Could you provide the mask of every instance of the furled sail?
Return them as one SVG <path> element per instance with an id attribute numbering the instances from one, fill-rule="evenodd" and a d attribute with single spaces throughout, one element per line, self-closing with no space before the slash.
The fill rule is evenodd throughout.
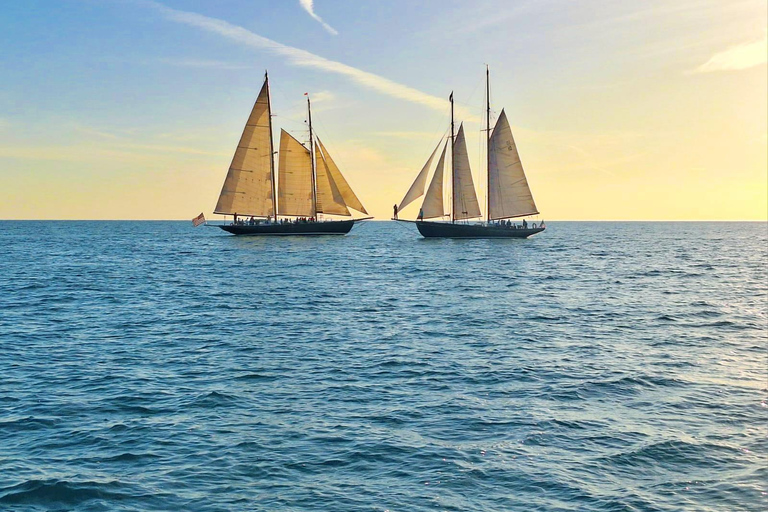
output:
<path id="1" fill-rule="evenodd" d="M 443 217 L 445 214 L 443 200 L 443 189 L 444 163 L 448 142 L 446 141 L 425 197 L 422 206 L 422 210 L 423 218 L 427 218 Z"/>
<path id="2" fill-rule="evenodd" d="M 473 182 L 469 161 L 464 133 L 462 123 L 458 131 L 453 148 L 454 154 L 453 200 L 453 211 L 454 218 L 458 220 L 472 218 L 480 217 L 481 214 Z"/>
<path id="3" fill-rule="evenodd" d="M 270 111 L 268 96 L 268 84 L 265 80 L 240 139 L 226 177 L 214 212 L 218 214 L 235 214 L 267 217 L 274 214 L 273 188 L 271 166 L 272 167 Z"/>
<path id="4" fill-rule="evenodd" d="M 522 166 L 510 126 L 503 109 L 489 140 L 489 219 L 499 219 L 538 214 L 538 212 Z"/>
<path id="5" fill-rule="evenodd" d="M 399 212 L 400 211 L 424 193 L 424 189 L 431 164 L 434 157 L 439 148 L 439 146 L 442 141 L 442 139 L 435 148 L 422 169 L 405 195 L 398 207 Z"/>
<path id="6" fill-rule="evenodd" d="M 313 217 L 315 213 L 312 207 L 312 171 L 310 151 L 286 131 L 281 129 L 279 164 L 278 193 L 278 211 L 280 215 L 300 216 Z"/>
<path id="7" fill-rule="evenodd" d="M 367 215 L 367 212 L 343 176 L 328 152 L 320 140 L 316 139 L 317 142 L 324 156 L 324 161 L 327 166 L 330 177 L 336 185 L 346 205 L 347 206 Z"/>
<path id="8" fill-rule="evenodd" d="M 320 149 L 319 145 L 315 145 L 316 175 L 317 191 L 316 208 L 318 213 L 348 216 L 352 216 L 351 215 L 337 186 L 330 174 L 325 158 Z"/>

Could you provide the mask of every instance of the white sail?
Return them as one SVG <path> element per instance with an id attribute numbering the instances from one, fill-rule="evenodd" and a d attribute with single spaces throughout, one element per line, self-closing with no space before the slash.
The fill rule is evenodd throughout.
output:
<path id="1" fill-rule="evenodd" d="M 310 151 L 284 130 L 281 129 L 279 163 L 278 192 L 278 211 L 280 215 L 313 217 L 315 213 L 312 207 L 312 172 Z"/>
<path id="2" fill-rule="evenodd" d="M 329 172 L 330 177 L 336 185 L 346 205 L 347 206 L 367 215 L 367 212 L 343 176 L 328 152 L 319 139 L 316 139 L 318 145 L 319 145 Z"/>
<path id="3" fill-rule="evenodd" d="M 539 213 L 536 206 L 523 169 L 510 126 L 503 109 L 489 141 L 489 167 L 488 171 L 489 189 L 489 219 L 493 220 L 528 215 L 534 215 Z"/>
<path id="4" fill-rule="evenodd" d="M 457 133 L 453 149 L 454 153 L 453 201 L 453 214 L 455 219 L 459 220 L 480 217 L 481 214 L 473 182 L 469 161 L 464 133 L 462 123 Z"/>
<path id="5" fill-rule="evenodd" d="M 316 173 L 317 194 L 316 199 L 316 208 L 318 213 L 347 216 L 351 215 L 335 182 L 331 176 L 325 159 L 320 149 L 319 145 L 315 145 Z"/>
<path id="6" fill-rule="evenodd" d="M 214 212 L 218 214 L 235 214 L 267 217 L 274 214 L 273 190 L 271 169 L 272 161 L 270 138 L 270 113 L 268 97 L 268 84 L 265 80 L 242 134 L 226 177 Z"/>
<path id="7" fill-rule="evenodd" d="M 398 211 L 400 211 L 424 193 L 424 189 L 431 164 L 432 161 L 442 141 L 442 139 L 435 148 L 422 169 L 405 195 L 398 207 Z"/>
<path id="8" fill-rule="evenodd" d="M 448 142 L 446 141 L 425 197 L 421 207 L 422 218 L 428 219 L 429 218 L 442 217 L 445 215 L 443 199 L 443 189 L 444 163 Z"/>

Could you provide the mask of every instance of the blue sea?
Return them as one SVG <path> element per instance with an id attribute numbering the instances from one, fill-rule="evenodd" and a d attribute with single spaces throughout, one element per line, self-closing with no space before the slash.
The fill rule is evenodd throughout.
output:
<path id="1" fill-rule="evenodd" d="M 356 226 L 346 238 L 237 238 L 211 227 L 193 228 L 189 222 L 27 222 L 0 221 L 0 511 L 756 511 L 768 508 L 768 228 L 767 223 L 550 223 L 546 232 L 528 240 L 424 240 L 411 225 L 375 221 Z"/>

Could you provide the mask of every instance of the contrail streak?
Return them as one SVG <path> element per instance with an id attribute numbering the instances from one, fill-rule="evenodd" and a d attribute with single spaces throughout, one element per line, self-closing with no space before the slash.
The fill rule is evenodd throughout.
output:
<path id="1" fill-rule="evenodd" d="M 259 35 L 244 28 L 225 21 L 191 12 L 177 10 L 150 0 L 139 2 L 151 6 L 160 12 L 166 19 L 214 33 L 241 44 L 287 58 L 288 63 L 296 66 L 312 68 L 341 75 L 364 87 L 389 96 L 425 106 L 444 113 L 448 107 L 447 100 L 417 90 L 372 73 L 364 71 L 342 63 L 324 58 L 301 49 L 282 44 Z"/>

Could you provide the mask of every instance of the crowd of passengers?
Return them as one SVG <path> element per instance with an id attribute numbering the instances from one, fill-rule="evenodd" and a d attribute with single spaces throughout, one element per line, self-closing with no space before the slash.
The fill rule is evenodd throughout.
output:
<path id="1" fill-rule="evenodd" d="M 263 221 L 254 217 L 246 218 L 235 218 L 233 224 L 243 226 L 252 226 L 260 224 L 264 222 L 268 224 L 272 222 L 272 217 L 268 216 L 265 221 Z M 278 223 L 281 224 L 302 224 L 316 221 L 316 217 L 298 217 L 293 219 L 280 219 Z"/>
<path id="2" fill-rule="evenodd" d="M 519 226 L 511 221 L 509 220 L 503 220 L 497 221 L 491 224 L 496 227 L 499 227 L 511 229 L 528 229 L 528 223 L 524 218 L 521 225 Z M 533 229 L 537 229 L 537 224 L 533 222 L 531 226 Z M 544 227 L 544 221 L 541 221 L 540 225 Z"/>

